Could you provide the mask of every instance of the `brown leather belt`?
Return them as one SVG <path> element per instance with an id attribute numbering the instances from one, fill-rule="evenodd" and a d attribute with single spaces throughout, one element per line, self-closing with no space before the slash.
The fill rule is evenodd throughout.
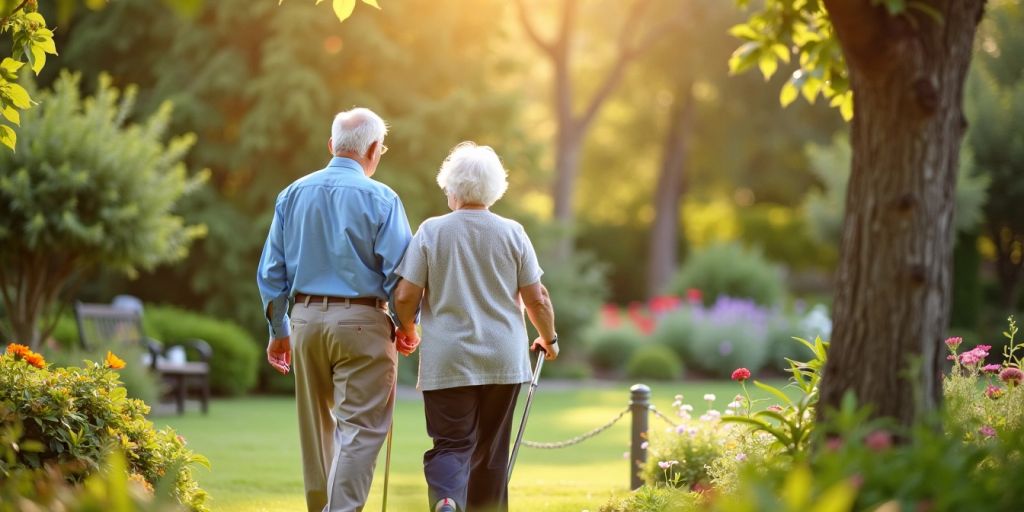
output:
<path id="1" fill-rule="evenodd" d="M 364 297 L 348 298 L 331 296 L 309 295 L 298 292 L 295 296 L 295 303 L 316 303 L 321 304 L 325 302 L 330 303 L 347 303 L 368 306 L 378 308 L 383 308 L 387 303 L 381 299 L 370 297 Z"/>

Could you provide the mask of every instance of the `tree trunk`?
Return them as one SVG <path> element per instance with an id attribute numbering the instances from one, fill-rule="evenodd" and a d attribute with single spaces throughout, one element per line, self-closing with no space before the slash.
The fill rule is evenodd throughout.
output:
<path id="1" fill-rule="evenodd" d="M 852 165 L 836 281 L 833 339 L 822 385 L 819 416 L 840 405 L 843 395 L 852 391 L 859 405 L 871 405 L 874 416 L 891 417 L 906 425 L 937 406 L 941 398 L 940 363 L 944 355 L 943 339 L 948 325 L 951 288 L 954 199 L 960 144 L 967 124 L 962 111 L 963 86 L 970 59 L 975 29 L 982 13 L 983 0 L 945 0 L 929 3 L 943 14 L 942 24 L 912 9 L 903 16 L 891 16 L 880 6 L 872 6 L 870 1 L 825 0 L 848 64 L 855 101 L 855 115 L 851 126 Z"/>
<path id="2" fill-rule="evenodd" d="M 575 184 L 579 168 L 583 142 L 582 135 L 575 130 L 571 123 L 560 123 L 556 147 L 555 180 L 553 188 L 554 210 L 554 218 L 562 232 L 557 241 L 555 252 L 556 258 L 560 261 L 564 261 L 570 257 L 574 251 L 572 231 L 575 220 L 575 214 L 573 202 Z"/>
<path id="3" fill-rule="evenodd" d="M 648 269 L 648 279 L 647 294 L 650 299 L 663 293 L 677 267 L 679 235 L 680 229 L 679 212 L 684 186 L 684 177 L 693 120 L 693 101 L 690 84 L 686 83 L 679 90 L 670 110 L 669 126 L 666 137 L 661 166 L 654 199 L 655 217 L 651 233 Z"/>

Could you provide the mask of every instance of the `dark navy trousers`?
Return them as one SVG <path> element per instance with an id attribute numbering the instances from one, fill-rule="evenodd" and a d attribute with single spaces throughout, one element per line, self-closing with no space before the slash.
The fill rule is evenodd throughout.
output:
<path id="1" fill-rule="evenodd" d="M 500 384 L 457 387 L 423 392 L 427 431 L 433 442 L 433 448 L 424 453 L 424 471 L 429 490 L 430 511 L 438 500 L 448 497 L 456 501 L 460 511 L 473 512 L 508 512 L 508 503 L 506 474 L 513 417 L 521 384 Z"/>

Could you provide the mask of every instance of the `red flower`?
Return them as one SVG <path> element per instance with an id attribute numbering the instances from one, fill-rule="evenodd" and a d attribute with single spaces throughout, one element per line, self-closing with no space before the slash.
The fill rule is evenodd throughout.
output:
<path id="1" fill-rule="evenodd" d="M 686 295 L 688 302 L 693 303 L 698 303 L 702 301 L 702 293 L 700 289 L 694 288 L 690 288 L 686 290 Z"/>
<path id="2" fill-rule="evenodd" d="M 751 377 L 751 373 L 749 369 L 745 368 L 738 368 L 732 373 L 731 378 L 732 380 L 740 382 L 744 382 Z"/>

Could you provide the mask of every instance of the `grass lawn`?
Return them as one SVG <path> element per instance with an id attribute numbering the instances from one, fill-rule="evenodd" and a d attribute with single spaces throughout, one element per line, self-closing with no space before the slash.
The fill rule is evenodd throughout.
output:
<path id="1" fill-rule="evenodd" d="M 207 418 L 192 410 L 182 417 L 156 417 L 156 426 L 169 425 L 186 437 L 192 449 L 209 457 L 213 471 L 197 468 L 198 481 L 212 495 L 211 508 L 216 512 L 304 511 L 303 489 L 294 401 L 287 397 L 252 397 L 240 399 L 215 401 Z M 595 510 L 613 494 L 627 491 L 630 469 L 624 454 L 629 448 L 629 415 L 597 437 L 570 448 L 551 450 L 521 448 L 510 489 L 511 510 L 573 511 Z M 545 390 L 543 382 L 537 393 L 525 438 L 535 441 L 561 441 L 583 433 L 611 419 L 628 404 L 628 383 L 607 387 Z M 399 399 L 396 409 L 395 430 L 388 508 L 393 511 L 426 510 L 426 488 L 422 473 L 422 454 L 430 445 L 425 433 L 422 402 L 412 399 Z M 726 381 L 653 384 L 652 399 L 659 410 L 668 412 L 674 395 L 681 392 L 698 411 L 702 410 L 702 395 L 715 392 L 720 410 L 740 389 L 737 384 Z M 379 510 L 383 482 L 384 452 L 382 448 L 367 511 Z M 667 427 L 666 423 L 651 416 L 651 429 Z M 520 412 L 526 392 L 520 398 Z"/>

